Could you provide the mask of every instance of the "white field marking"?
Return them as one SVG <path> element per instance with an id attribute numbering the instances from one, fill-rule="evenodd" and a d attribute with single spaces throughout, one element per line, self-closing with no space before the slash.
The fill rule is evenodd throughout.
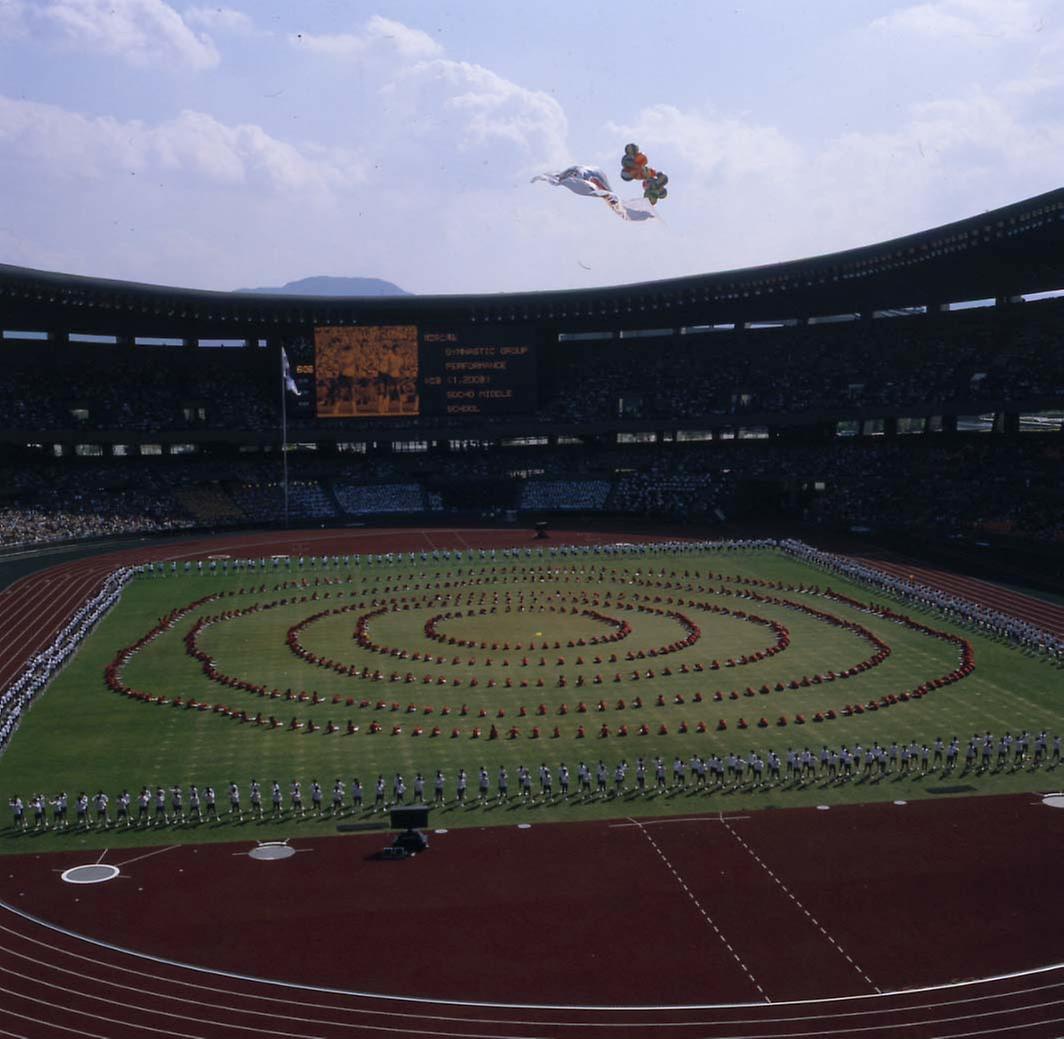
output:
<path id="1" fill-rule="evenodd" d="M 137 862 L 162 853 L 184 847 L 181 845 L 175 845 L 156 850 L 123 862 L 116 865 L 123 867 L 132 863 Z"/>
<path id="2" fill-rule="evenodd" d="M 14 585 L 9 587 L 0 598 L 0 623 L 6 622 L 9 614 L 21 621 L 24 616 L 26 610 L 37 602 L 48 597 L 56 582 L 55 578 L 39 578 L 36 583 L 32 582 L 27 583 L 25 588 L 14 589 Z"/>
<path id="3" fill-rule="evenodd" d="M 95 864 L 100 864 L 107 853 L 109 849 L 105 848 L 101 853 L 97 860 Z"/>
<path id="4" fill-rule="evenodd" d="M 133 1028 L 168 1036 L 175 1036 L 179 1039 L 204 1039 L 204 1037 L 182 1032 L 166 1030 L 145 1024 L 132 1025 L 129 1022 L 83 1011 L 65 1010 L 68 1014 L 121 1026 L 125 1028 Z M 23 992 L 0 987 L 0 993 L 40 1005 L 45 1006 L 54 1011 L 56 1007 L 54 1003 L 44 1000 L 38 999 Z M 93 1035 L 81 1029 L 62 1028 L 66 1031 L 73 1031 L 81 1035 Z M 6 1004 L 2 1013 L 14 1013 Z M 27 1018 L 25 1019 L 38 1021 L 41 1019 Z M 14 1016 L 25 1017 L 21 1013 Z"/>
<path id="5" fill-rule="evenodd" d="M 715 922 L 679 875 L 676 870 L 646 829 L 630 817 L 628 822 L 635 823 L 665 865 L 670 871 L 701 915 L 708 926 L 712 928 L 719 940 L 724 944 L 728 951 L 767 1003 L 771 1001 L 757 980 L 752 974 L 743 960 L 724 936 Z"/>
<path id="6" fill-rule="evenodd" d="M 72 1028 L 53 1023 L 49 1023 L 48 1027 L 54 1029 L 58 1029 L 62 1031 L 72 1033 L 84 1039 L 110 1039 L 110 1037 L 87 1031 L 81 1028 Z M 40 1018 L 18 1013 L 7 1007 L 2 1011 L 5 1016 L 10 1016 L 22 1019 L 32 1023 L 35 1025 L 40 1025 Z"/>
<path id="7" fill-rule="evenodd" d="M 0 620 L 4 620 L 11 613 L 21 616 L 27 604 L 26 599 L 37 600 L 55 590 L 54 585 L 68 582 L 80 575 L 59 564 L 41 571 L 29 574 L 8 586 L 0 594 Z M 29 592 L 35 593 L 31 598 Z"/>
<path id="8" fill-rule="evenodd" d="M 37 609 L 22 614 L 8 625 L 6 633 L 11 649 L 0 657 L 6 681 L 21 669 L 29 655 L 49 644 L 55 634 L 70 618 L 78 607 L 88 601 L 102 583 L 101 579 L 84 579 L 66 582 L 59 598 L 50 587 L 43 590 L 47 593 L 46 601 Z M 39 597 L 33 596 L 30 601 L 35 603 Z"/>
<path id="9" fill-rule="evenodd" d="M 134 1006 L 126 1000 L 122 1002 L 82 991 L 77 993 L 78 997 L 143 1014 L 175 1019 L 193 1025 L 206 1025 L 247 1031 L 245 1026 L 209 1018 L 193 1017 L 186 1012 L 181 1014 L 160 1010 L 155 1007 Z M 344 1023 L 345 1028 L 435 1036 L 450 1039 L 513 1039 L 511 1035 L 502 1036 L 486 1033 L 444 1032 L 418 1028 L 351 1023 Z M 68 1014 L 88 1017 L 130 1027 L 191 1039 L 186 1034 L 140 1024 L 132 1025 L 119 1020 L 79 1010 L 61 1007 Z M 0 967 L 0 972 L 10 974 L 37 987 L 42 986 L 70 994 L 70 989 L 32 976 Z M 254 1034 L 276 1036 L 285 1039 L 325 1039 L 302 1033 L 294 1033 L 257 1026 Z M 59 1003 L 51 1003 L 18 993 L 24 999 L 58 1008 Z M 289 1019 L 322 1027 L 333 1027 L 329 1022 L 315 1022 L 297 1018 Z M 210 1007 L 229 1014 L 250 1013 L 227 1007 Z M 258 1016 L 277 1017 L 276 1013 L 250 1012 Z M 1 987 L 0 992 L 14 992 Z M 544 1039 L 533 1036 L 527 1039 Z"/>
<path id="10" fill-rule="evenodd" d="M 51 643 L 55 635 L 67 622 L 78 607 L 88 600 L 102 582 L 102 577 L 85 579 L 70 583 L 64 590 L 62 599 L 48 598 L 38 610 L 20 616 L 21 623 L 14 624 L 4 635 L 12 648 L 0 657 L 0 667 L 2 671 L 2 684 L 6 684 L 20 672 L 31 655 Z"/>
<path id="11" fill-rule="evenodd" d="M 1064 1018 L 1056 1018 L 1046 1021 L 1039 1021 L 1011 1026 L 1007 1028 L 983 1029 L 976 1032 L 958 1033 L 948 1036 L 941 1035 L 928 1037 L 928 1039 L 965 1039 L 965 1037 L 995 1034 L 1003 1032 L 1012 1032 L 1019 1029 L 1037 1027 L 1051 1024 L 1056 1025 L 1064 1022 Z"/>
<path id="12" fill-rule="evenodd" d="M 719 823 L 725 821 L 717 815 L 707 816 L 668 818 L 647 820 L 641 823 L 631 822 L 616 824 L 608 824 L 608 828 L 629 828 L 687 822 L 706 822 Z M 725 817 L 727 822 L 746 820 L 751 817 L 745 815 Z"/>
<path id="13" fill-rule="evenodd" d="M 729 1019 L 726 1026 L 762 1025 L 808 1021 L 841 1020 L 845 1018 L 864 1017 L 869 1013 L 882 1014 L 912 1013 L 946 1007 L 955 1008 L 967 1003 L 1022 996 L 1064 986 L 1064 981 L 1046 986 L 942 1003 L 933 1003 L 883 1009 L 877 1007 L 869 1011 L 852 1011 L 827 1015 L 811 1015 L 796 1017 Z M 170 984 L 226 995 L 291 1006 L 290 1002 L 272 997 L 235 993 L 231 990 L 199 985 L 179 979 L 167 979 L 108 964 L 108 969 L 137 975 L 137 986 L 131 986 L 99 977 L 90 977 L 83 971 L 70 970 L 1 946 L 0 950 L 41 968 L 100 985 L 143 994 L 143 981 L 165 981 Z M 586 1023 L 567 1021 L 528 1021 L 505 1019 L 448 1017 L 444 1015 L 412 1014 L 324 1004 L 301 1004 L 306 1008 L 374 1016 L 457 1022 L 472 1021 L 482 1025 L 503 1024 L 534 1027 L 586 1027 Z M 207 1003 L 154 990 L 154 998 L 254 1016 L 264 1015 L 275 1019 L 301 1021 L 334 1027 L 358 1027 L 342 1021 L 314 1021 L 275 1011 L 258 1011 Z M 1014 1013 L 1020 1010 L 1061 1005 L 1059 1000 L 1054 1003 L 1039 1004 L 986 1013 L 974 1013 L 954 1020 L 966 1020 L 1003 1013 Z M 690 1028 L 723 1023 L 710 1021 L 653 1022 L 655 1028 Z M 595 1029 L 630 1028 L 632 1022 L 595 1022 Z M 78 959 L 89 959 L 56 948 L 62 954 Z M 0 967 L 0 971 L 20 975 L 16 972 Z M 55 948 L 44 943 L 36 942 L 46 948 Z M 41 977 L 40 973 L 33 975 L 33 981 Z"/>
<path id="14" fill-rule="evenodd" d="M 881 990 L 875 984 L 835 939 L 788 888 L 784 883 L 747 843 L 729 824 L 721 815 L 721 822 L 729 832 L 773 881 L 790 899 L 803 912 L 806 917 L 834 947 L 863 979 L 877 994 L 881 994 Z"/>
<path id="15" fill-rule="evenodd" d="M 582 1005 L 511 1003 L 448 999 L 376 993 L 268 979 L 186 963 L 133 950 L 81 934 L 43 920 L 0 900 L 0 908 L 32 924 L 84 943 L 132 958 L 202 974 L 295 991 L 405 1003 L 476 1008 L 551 1010 L 582 1012 L 651 1012 L 709 1010 L 764 1009 L 762 1002 L 622 1005 Z M 976 979 L 883 992 L 777 1001 L 771 1004 L 774 1009 L 844 1003 L 882 1002 L 890 998 L 902 998 L 999 983 L 1064 970 L 1064 962 Z M 874 1013 L 905 1012 L 920 1008 L 958 1005 L 962 1002 L 979 1002 L 1062 986 L 1064 982 L 1053 982 L 1041 988 L 975 996 L 965 1000 L 883 1009 L 875 1006 Z M 135 975 L 140 981 L 153 980 L 232 995 L 232 989 L 220 989 L 107 963 L 108 969 Z M 0 925 L 0 931 L 67 957 L 99 966 L 99 958 L 78 954 Z M 240 994 L 245 998 L 276 1002 L 287 1002 L 268 996 Z M 387 1012 L 331 1007 L 375 1014 Z M 387 1013 L 387 1016 L 422 1016 Z M 833 1016 L 857 1016 L 856 1012 Z M 823 1015 L 817 1015 L 811 1020 L 819 1020 Z"/>

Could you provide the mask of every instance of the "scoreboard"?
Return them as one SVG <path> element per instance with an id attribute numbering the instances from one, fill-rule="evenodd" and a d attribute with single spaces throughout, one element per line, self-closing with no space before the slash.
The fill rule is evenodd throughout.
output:
<path id="1" fill-rule="evenodd" d="M 537 404 L 536 352 L 528 331 L 466 326 L 372 325 L 368 326 L 319 326 L 314 333 L 314 374 L 316 413 L 319 418 L 519 415 L 533 413 Z"/>
<path id="2" fill-rule="evenodd" d="M 526 414 L 534 411 L 537 405 L 535 352 L 526 332 L 484 328 L 457 330 L 449 329 L 424 329 L 421 335 L 421 389 L 424 415 L 473 415 Z"/>

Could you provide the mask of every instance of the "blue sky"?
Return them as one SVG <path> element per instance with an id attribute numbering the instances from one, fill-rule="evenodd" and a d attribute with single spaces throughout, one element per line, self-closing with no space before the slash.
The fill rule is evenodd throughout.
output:
<path id="1" fill-rule="evenodd" d="M 262 0 L 183 4 L 175 0 L 0 0 L 0 262 L 110 277 L 219 289 L 272 284 L 314 274 L 379 276 L 419 293 L 488 292 L 613 284 L 766 263 L 856 246 L 946 222 L 1061 186 L 1064 123 L 1064 0 L 810 0 L 806 3 L 674 0 L 586 5 Z M 657 207 L 662 220 L 626 225 L 599 202 L 529 179 L 575 162 L 603 166 L 622 198 L 639 194 L 618 177 L 621 149 L 631 139 L 670 177 L 670 197 Z"/>

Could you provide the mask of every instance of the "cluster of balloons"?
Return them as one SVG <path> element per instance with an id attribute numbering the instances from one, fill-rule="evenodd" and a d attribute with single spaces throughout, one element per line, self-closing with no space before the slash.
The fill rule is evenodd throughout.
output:
<path id="1" fill-rule="evenodd" d="M 667 187 L 668 175 L 649 167 L 646 155 L 640 151 L 637 144 L 629 143 L 625 147 L 621 163 L 621 178 L 626 181 L 638 180 L 642 182 L 644 197 L 653 205 L 668 195 Z"/>

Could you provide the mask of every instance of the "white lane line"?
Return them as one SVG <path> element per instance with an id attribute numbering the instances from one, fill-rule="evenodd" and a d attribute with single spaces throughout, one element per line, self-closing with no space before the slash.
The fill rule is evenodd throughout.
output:
<path id="1" fill-rule="evenodd" d="M 232 1023 L 215 1019 L 191 1016 L 188 1012 L 177 1013 L 161 1010 L 155 1007 L 143 1007 L 84 992 L 75 992 L 79 998 L 120 1008 L 150 1017 L 170 1018 L 192 1025 L 205 1025 L 230 1029 L 238 1033 L 249 1032 L 246 1023 Z M 138 1022 L 134 1024 L 84 1010 L 63 1006 L 59 1003 L 38 999 L 21 992 L 0 987 L 0 992 L 10 993 L 32 1002 L 48 1006 L 72 1016 L 80 1016 L 122 1025 L 127 1028 L 144 1030 L 187 1039 L 200 1039 L 180 1032 L 154 1027 Z M 441 1037 L 445 1039 L 514 1039 L 512 1034 L 502 1035 L 480 1032 L 476 1033 L 433 1030 L 408 1026 L 398 1027 L 347 1022 L 342 1027 L 353 1029 Z M 253 1029 L 256 1035 L 278 1036 L 282 1039 L 324 1039 L 326 1037 L 305 1032 L 289 1032 L 259 1026 Z M 67 987 L 44 981 L 36 977 L 9 970 L 3 970 L 35 987 L 45 987 L 71 994 Z M 219 1009 L 223 1012 L 238 1015 L 246 1012 L 232 1009 L 209 1006 L 205 1009 Z M 307 1021 L 311 1026 L 319 1028 L 333 1027 L 333 1023 Z M 529 1039 L 545 1039 L 532 1035 Z"/>
<path id="2" fill-rule="evenodd" d="M 175 845 L 159 849 L 116 864 L 120 868 L 133 863 L 173 850 L 183 847 L 182 845 Z"/>
<path id="3" fill-rule="evenodd" d="M 33 925 L 94 947 L 144 961 L 200 974 L 279 989 L 393 1002 L 452 1007 L 570 1011 L 583 1012 L 644 1012 L 753 1009 L 763 1007 L 761 1002 L 662 1004 L 578 1004 L 522 1003 L 470 1000 L 381 993 L 265 978 L 178 961 L 117 945 L 49 922 L 0 900 L 0 909 Z M 1033 968 L 966 980 L 881 992 L 775 1001 L 771 1004 L 775 1008 L 853 1003 L 857 1005 L 870 1001 L 880 1003 L 889 998 L 908 998 L 1024 979 L 1055 972 L 1064 972 L 1064 962 Z M 99 965 L 99 958 L 88 957 L 55 947 L 1 925 L 0 930 L 67 956 Z M 994 998 L 1010 998 L 1018 993 L 1009 991 L 971 997 L 967 1002 L 977 1002 Z M 144 976 L 143 971 L 135 971 L 112 964 L 106 964 L 109 968 Z M 198 988 L 205 987 L 177 979 L 158 978 Z M 877 1008 L 874 1013 L 894 1012 L 893 1008 Z M 245 994 L 245 998 L 268 999 L 272 997 Z M 1053 982 L 1043 988 L 1062 986 L 1064 982 Z M 905 1011 L 915 1008 L 903 1007 L 896 1010 Z"/>
<path id="4" fill-rule="evenodd" d="M 50 971 L 140 994 L 145 981 L 165 982 L 174 986 L 268 1003 L 279 1003 L 289 1009 L 291 1002 L 273 997 L 239 993 L 232 990 L 201 985 L 178 978 L 164 978 L 92 959 L 31 939 L 26 940 L 73 959 L 89 962 L 116 972 L 135 975 L 136 986 L 93 976 L 84 970 L 70 970 L 1 946 L 0 953 L 7 953 L 35 965 L 39 972 Z M 788 1017 L 767 1017 L 731 1019 L 726 1023 L 730 1027 L 751 1025 L 796 1024 L 803 1022 L 839 1022 L 849 1018 L 864 1018 L 871 1012 L 881 1019 L 882 1014 L 907 1014 L 946 1008 L 957 1010 L 964 1004 L 1033 995 L 1064 987 L 1064 983 L 1056 982 L 1045 986 L 946 1002 L 918 1004 L 911 1006 Z M 444 1021 L 452 1024 L 505 1025 L 542 1028 L 547 1027 L 584 1028 L 588 1024 L 571 1021 L 482 1018 L 470 1019 L 445 1015 L 415 1014 L 306 1002 L 301 1000 L 298 1005 L 306 1009 L 420 1020 Z M 939 1018 L 934 1023 L 942 1024 L 949 1020 L 969 1020 L 1063 1005 L 1064 1000 L 1058 999 L 1052 1002 L 1033 1004 L 993 1011 L 975 1012 L 951 1019 Z M 262 1012 L 188 999 L 165 992 L 158 985 L 154 991 L 158 998 L 239 1013 L 258 1015 Z M 654 1020 L 654 1028 L 688 1028 L 722 1023 L 710 1020 L 665 1021 Z M 596 1029 L 631 1028 L 632 1022 L 597 1022 L 592 1026 Z M 266 1015 L 285 1020 L 305 1020 L 272 1010 Z M 345 1021 L 325 1020 L 315 1023 L 349 1028 Z M 931 1022 L 917 1021 L 897 1027 L 921 1026 Z M 757 1009 L 762 1004 L 750 1004 Z M 785 1004 L 773 1004 L 774 1009 Z"/>
<path id="5" fill-rule="evenodd" d="M 666 856 L 646 829 L 637 823 L 641 832 L 679 883 L 692 902 L 746 975 L 751 982 L 767 1003 L 771 1001 L 762 987 L 741 958 L 724 936 L 715 922 L 696 897 L 678 875 Z"/>
<path id="6" fill-rule="evenodd" d="M 723 821 L 733 821 L 750 819 L 748 815 L 729 816 L 722 820 L 718 814 L 710 816 L 684 817 L 648 820 L 641 822 L 632 822 L 608 824 L 608 828 L 642 828 L 650 826 L 689 822 L 700 822 L 719 823 Z"/>
<path id="7" fill-rule="evenodd" d="M 722 822 L 727 830 L 769 875 L 773 881 L 803 912 L 808 919 L 819 928 L 834 948 L 838 951 L 873 990 L 877 994 L 882 994 L 882 991 L 855 962 L 836 940 L 778 877 L 770 873 L 747 842 L 722 818 Z"/>

